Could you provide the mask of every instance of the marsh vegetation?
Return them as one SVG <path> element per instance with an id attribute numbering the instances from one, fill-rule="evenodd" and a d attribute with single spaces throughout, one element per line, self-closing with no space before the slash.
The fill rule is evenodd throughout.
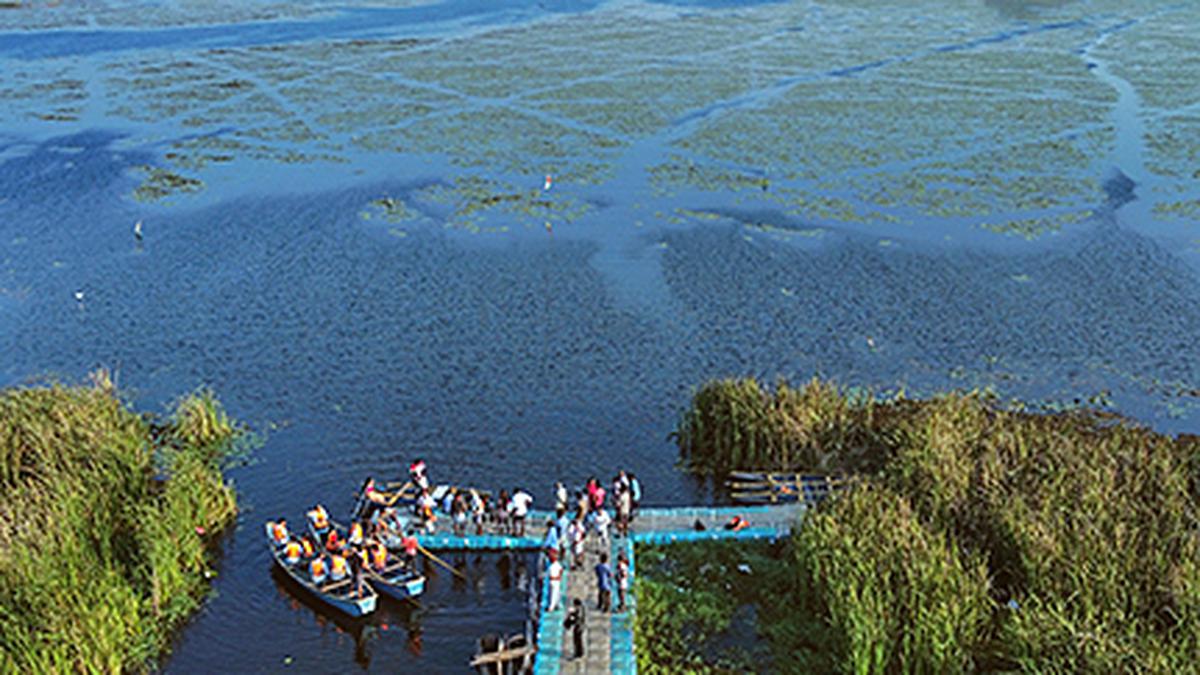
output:
<path id="1" fill-rule="evenodd" d="M 794 655 L 778 669 L 799 672 L 861 672 L 999 670 L 1074 672 L 1189 672 L 1200 644 L 1200 576 L 1197 514 L 1200 442 L 1195 436 L 1168 437 L 1114 415 L 1083 408 L 1049 415 L 1014 410 L 981 393 L 954 393 L 923 400 L 852 395 L 831 383 L 815 380 L 797 388 L 780 381 L 772 390 L 751 380 L 723 380 L 703 385 L 680 420 L 676 436 L 685 464 L 712 475 L 745 468 L 845 473 L 854 477 L 851 489 L 808 513 L 793 536 L 786 558 L 789 574 L 769 577 L 780 603 L 790 608 L 781 625 L 760 624 L 778 652 Z"/>
<path id="2" fill-rule="evenodd" d="M 132 411 L 104 373 L 97 373 L 90 385 L 68 386 L 60 384 L 0 390 L 0 624 L 0 670 L 7 672 L 128 672 L 148 669 L 166 646 L 170 636 L 202 602 L 211 576 L 215 538 L 232 522 L 237 510 L 234 490 L 222 477 L 223 461 L 238 430 L 210 392 L 203 390 L 180 398 L 167 421 Z"/>

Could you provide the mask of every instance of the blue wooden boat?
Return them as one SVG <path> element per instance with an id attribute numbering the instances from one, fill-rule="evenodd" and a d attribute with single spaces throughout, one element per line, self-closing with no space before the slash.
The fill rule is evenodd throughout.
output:
<path id="1" fill-rule="evenodd" d="M 424 576 L 409 568 L 401 562 L 396 562 L 389 565 L 382 570 L 377 570 L 372 566 L 368 566 L 366 570 L 366 577 L 369 583 L 376 591 L 398 600 L 414 599 L 423 593 L 425 585 L 425 580 Z M 337 532 L 339 539 L 346 542 L 348 533 L 347 527 L 335 521 L 330 520 L 330 529 Z"/>
<path id="2" fill-rule="evenodd" d="M 402 563 L 395 563 L 380 571 L 371 569 L 367 576 L 369 582 L 377 591 L 397 600 L 414 599 L 423 593 L 425 585 L 425 577 L 411 569 Z"/>
<path id="3" fill-rule="evenodd" d="M 303 559 L 294 565 L 286 560 L 283 547 L 275 545 L 270 532 L 271 524 L 267 523 L 266 528 L 267 543 L 276 565 L 301 588 L 325 604 L 351 617 L 362 617 L 375 611 L 378 596 L 372 585 L 367 584 L 361 597 L 356 595 L 352 577 L 338 581 L 330 582 L 320 585 L 313 583 L 307 569 L 309 563 Z"/>

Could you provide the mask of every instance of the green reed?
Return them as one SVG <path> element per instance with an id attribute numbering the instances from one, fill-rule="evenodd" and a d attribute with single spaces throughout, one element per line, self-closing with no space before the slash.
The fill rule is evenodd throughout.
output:
<path id="1" fill-rule="evenodd" d="M 87 386 L 52 385 L 0 391 L 0 625 L 0 672 L 116 672 L 148 670 L 167 644 L 170 632 L 197 607 L 208 587 L 212 537 L 234 519 L 236 504 L 233 489 L 222 479 L 220 458 L 236 431 L 212 396 L 181 399 L 164 434 L 155 432 L 153 420 L 130 411 L 102 372 Z"/>
<path id="2" fill-rule="evenodd" d="M 1200 441 L 1194 436 L 1168 437 L 1112 415 L 1086 411 L 1039 415 L 1005 409 L 983 394 L 950 394 L 923 401 L 853 399 L 829 384 L 814 381 L 795 391 L 782 382 L 770 393 L 751 380 L 713 382 L 699 389 L 676 434 L 682 457 L 694 469 L 719 475 L 738 468 L 856 473 L 855 488 L 809 513 L 794 535 L 794 579 L 778 587 L 787 604 L 804 610 L 763 619 L 800 664 L 846 672 L 954 672 L 983 669 L 1071 672 L 1196 672 L 1195 655 L 1200 652 L 1200 551 L 1198 513 Z"/>

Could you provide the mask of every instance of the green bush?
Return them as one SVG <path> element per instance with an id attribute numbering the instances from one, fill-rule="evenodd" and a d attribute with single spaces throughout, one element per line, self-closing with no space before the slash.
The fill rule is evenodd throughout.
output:
<path id="1" fill-rule="evenodd" d="M 130 411 L 117 397 L 107 377 L 99 373 L 92 386 L 52 386 L 4 390 L 0 395 L 0 620 L 0 672 L 117 672 L 148 669 L 167 642 L 171 630 L 196 608 L 206 589 L 211 537 L 234 519 L 236 504 L 232 488 L 222 480 L 219 457 L 230 435 L 176 436 L 170 445 L 157 445 L 150 421 Z M 192 414 L 176 412 L 177 421 Z"/>

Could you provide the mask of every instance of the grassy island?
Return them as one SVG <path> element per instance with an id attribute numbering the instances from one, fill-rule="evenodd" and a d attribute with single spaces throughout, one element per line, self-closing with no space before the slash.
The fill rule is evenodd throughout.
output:
<path id="1" fill-rule="evenodd" d="M 726 571 L 703 579 L 685 575 L 693 554 L 685 551 L 664 573 L 648 566 L 639 585 L 639 625 L 660 628 L 654 640 L 688 646 L 685 655 L 642 643 L 639 656 L 642 671 L 716 671 L 728 666 L 693 638 L 728 628 L 732 608 L 713 613 L 713 607 L 749 607 L 757 618 L 757 639 L 769 645 L 771 670 L 782 672 L 952 672 L 1011 670 L 1049 672 L 1196 672 L 1200 641 L 1200 534 L 1197 515 L 1200 437 L 1168 437 L 1117 416 L 1089 409 L 1042 415 L 1016 410 L 980 393 L 942 395 L 928 400 L 852 396 L 832 384 L 815 380 L 797 389 L 780 382 L 772 391 L 751 380 L 727 380 L 707 383 L 695 395 L 675 433 L 685 465 L 714 477 L 735 469 L 798 470 L 852 475 L 850 487 L 808 514 L 789 542 L 765 561 L 762 550 L 726 551 L 706 558 Z M 662 597 L 673 586 L 729 595 L 703 601 L 700 611 L 670 617 Z M 757 583 L 738 582 L 731 569 L 744 559 Z"/>
<path id="2" fill-rule="evenodd" d="M 121 400 L 106 373 L 100 372 L 85 386 L 53 385 L 0 390 L 0 626 L 0 672 L 119 672 L 148 670 L 167 644 L 171 633 L 198 606 L 208 587 L 213 537 L 235 518 L 235 493 L 222 477 L 222 462 L 238 429 L 206 389 L 179 399 L 167 420 L 135 413 Z"/>

